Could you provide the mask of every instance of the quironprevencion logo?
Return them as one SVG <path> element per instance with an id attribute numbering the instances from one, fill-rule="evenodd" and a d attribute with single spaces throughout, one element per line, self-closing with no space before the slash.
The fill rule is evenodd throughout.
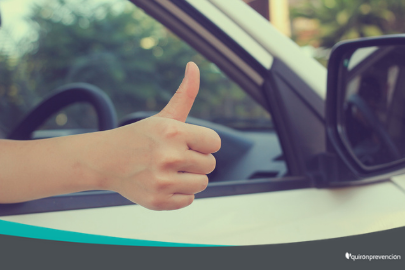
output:
<path id="1" fill-rule="evenodd" d="M 347 251 L 345 255 L 346 259 L 355 261 L 358 260 L 370 260 L 368 261 L 375 260 L 399 260 L 401 259 L 401 255 L 392 254 L 390 255 L 366 255 L 360 254 L 354 255 L 348 252 Z"/>

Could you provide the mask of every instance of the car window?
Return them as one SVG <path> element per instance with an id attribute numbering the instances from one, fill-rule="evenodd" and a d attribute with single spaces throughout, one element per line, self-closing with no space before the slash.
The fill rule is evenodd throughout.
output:
<path id="1" fill-rule="evenodd" d="M 159 111 L 168 101 L 181 82 L 186 63 L 191 60 L 197 63 L 201 70 L 201 90 L 190 115 L 231 126 L 242 127 L 255 127 L 259 125 L 270 129 L 271 125 L 269 114 L 259 106 L 236 85 L 222 74 L 215 64 L 211 63 L 140 9 L 125 1 L 106 2 L 102 4 L 89 4 L 84 7 L 76 4 L 80 1 L 70 1 L 63 5 L 57 1 L 50 1 L 37 6 L 33 5 L 25 20 L 30 25 L 26 32 L 17 40 L 9 33 L 15 30 L 9 28 L 3 29 L 6 33 L 1 36 L 4 41 L 2 51 L 3 85 L 6 98 L 2 98 L 2 132 L 7 132 L 25 113 L 42 99 L 47 93 L 64 84 L 72 82 L 87 82 L 99 87 L 109 95 L 115 105 L 119 119 L 135 111 Z M 69 127 L 76 125 L 80 127 L 95 127 L 93 122 L 82 117 L 92 115 L 91 108 L 70 108 L 70 114 L 60 113 L 47 123 L 46 128 Z M 12 121 L 6 110 L 13 111 Z"/>
<path id="2" fill-rule="evenodd" d="M 274 131 L 269 113 L 259 105 L 236 84 L 226 77 L 216 65 L 206 59 L 169 30 L 128 1 L 28 1 L 16 0 L 5 2 L 1 7 L 3 23 L 0 33 L 0 135 L 3 139 L 23 117 L 48 94 L 53 90 L 67 83 L 84 82 L 97 86 L 109 95 L 116 109 L 119 123 L 129 114 L 136 112 L 158 112 L 165 106 L 181 82 L 187 61 L 193 61 L 199 66 L 201 73 L 201 85 L 199 94 L 189 116 L 228 127 L 233 130 L 246 132 L 246 141 L 260 142 L 257 147 L 272 150 L 272 160 L 261 161 L 268 164 L 274 159 L 277 164 L 267 175 L 265 169 L 258 169 L 243 176 L 237 176 L 238 172 L 220 176 L 224 178 L 253 178 L 263 176 L 280 176 L 287 172 L 281 157 L 281 149 Z M 41 128 L 42 130 L 59 129 L 97 129 L 96 113 L 90 105 L 82 104 L 75 104 L 53 115 Z M 254 159 L 250 158 L 241 168 L 254 164 Z M 226 155 L 235 155 L 231 145 Z M 231 138 L 238 138 L 239 134 L 234 133 Z M 23 5 L 24 9 L 18 9 L 18 5 Z M 272 137 L 262 137 L 272 133 Z M 242 160 L 234 160 L 235 165 Z"/>

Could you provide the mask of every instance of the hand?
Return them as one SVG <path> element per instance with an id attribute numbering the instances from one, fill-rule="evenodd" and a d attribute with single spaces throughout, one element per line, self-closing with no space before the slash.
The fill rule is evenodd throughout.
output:
<path id="1" fill-rule="evenodd" d="M 184 123 L 189 113 L 199 89 L 199 68 L 191 61 L 187 66 L 185 76 L 179 88 L 170 101 L 162 111 L 156 115 L 130 125 L 107 131 L 82 135 L 81 140 L 81 162 L 95 172 L 101 183 L 101 188 L 118 192 L 130 200 L 147 208 L 155 210 L 167 210 L 178 209 L 189 205 L 193 202 L 195 194 L 204 190 L 208 184 L 207 174 L 214 170 L 216 162 L 212 154 L 220 149 L 221 140 L 216 132 L 207 128 Z M 82 139 L 87 135 L 87 140 Z"/>

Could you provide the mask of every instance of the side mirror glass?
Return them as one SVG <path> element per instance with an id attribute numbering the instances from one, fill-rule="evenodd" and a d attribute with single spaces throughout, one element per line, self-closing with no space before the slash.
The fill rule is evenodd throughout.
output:
<path id="1" fill-rule="evenodd" d="M 328 103 L 327 107 L 328 131 L 332 142 L 346 160 L 364 171 L 373 171 L 394 166 L 405 161 L 405 36 L 388 36 L 379 38 L 366 39 L 342 43 L 335 46 L 330 59 L 328 74 Z"/>

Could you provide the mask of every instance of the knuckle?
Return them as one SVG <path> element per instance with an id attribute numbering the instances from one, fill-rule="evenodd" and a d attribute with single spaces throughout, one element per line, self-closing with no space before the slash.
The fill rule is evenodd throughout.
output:
<path id="1" fill-rule="evenodd" d="M 216 152 L 220 150 L 221 146 L 221 139 L 218 133 L 214 131 L 213 140 L 213 147 L 215 151 Z"/>
<path id="2" fill-rule="evenodd" d="M 212 150 L 213 153 L 219 151 L 221 147 L 221 139 L 218 133 L 215 131 L 211 129 L 206 129 L 208 130 L 207 137 L 207 144 L 208 142 L 211 146 Z"/>
<path id="3" fill-rule="evenodd" d="M 211 154 L 209 156 L 209 163 L 208 170 L 209 172 L 207 173 L 211 173 L 213 170 L 214 172 L 214 170 L 216 166 L 216 161 L 215 157 Z"/>
<path id="4" fill-rule="evenodd" d="M 207 188 L 209 181 L 208 176 L 206 175 L 203 176 L 200 186 L 201 184 L 200 188 L 200 192 L 205 190 Z"/>
<path id="5" fill-rule="evenodd" d="M 162 154 L 160 161 L 160 165 L 161 163 L 162 167 L 170 167 L 177 166 L 183 163 L 184 161 L 182 156 L 174 153 L 172 152 L 168 152 L 170 153 Z"/>
<path id="6" fill-rule="evenodd" d="M 165 190 L 169 189 L 172 185 L 173 184 L 171 180 L 167 178 L 163 178 L 163 177 L 159 179 L 158 179 L 155 184 L 155 190 L 159 192 L 165 191 Z"/>
<path id="7" fill-rule="evenodd" d="M 184 133 L 180 126 L 176 123 L 173 121 L 168 121 L 163 127 L 163 129 L 162 134 L 164 138 L 169 139 L 173 139 L 179 137 Z"/>

